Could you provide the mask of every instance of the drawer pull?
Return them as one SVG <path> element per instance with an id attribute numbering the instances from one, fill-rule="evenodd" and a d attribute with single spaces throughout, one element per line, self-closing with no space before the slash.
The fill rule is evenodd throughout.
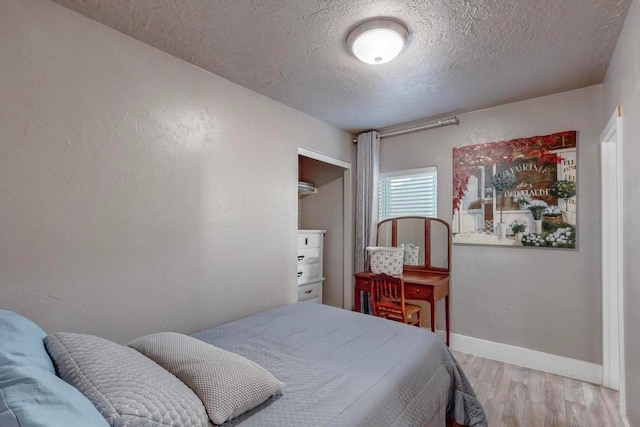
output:
<path id="1" fill-rule="evenodd" d="M 305 294 L 309 294 L 313 291 L 312 290 L 309 290 L 305 291 Z"/>
<path id="2" fill-rule="evenodd" d="M 302 276 L 303 272 L 298 272 L 297 274 L 298 278 Z"/>
<path id="3" fill-rule="evenodd" d="M 299 255 L 297 258 L 298 261 L 302 261 L 305 257 L 304 255 Z"/>
<path id="4" fill-rule="evenodd" d="M 419 294 L 420 293 L 420 289 L 416 289 L 416 293 Z"/>

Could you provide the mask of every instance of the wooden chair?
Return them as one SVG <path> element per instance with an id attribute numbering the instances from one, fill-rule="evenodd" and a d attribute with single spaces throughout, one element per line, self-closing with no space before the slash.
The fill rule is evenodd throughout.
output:
<path id="1" fill-rule="evenodd" d="M 380 317 L 421 327 L 422 323 L 421 307 L 416 305 L 406 303 L 404 293 L 404 282 L 402 277 L 397 278 L 383 274 L 375 274 L 370 278 L 371 290 L 371 303 L 373 311 L 373 315 Z"/>

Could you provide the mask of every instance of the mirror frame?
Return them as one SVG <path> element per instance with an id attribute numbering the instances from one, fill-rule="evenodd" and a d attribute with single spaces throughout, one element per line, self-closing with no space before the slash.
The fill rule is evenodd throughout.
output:
<path id="1" fill-rule="evenodd" d="M 425 222 L 425 234 L 424 238 L 425 244 L 425 265 L 416 266 L 410 265 L 403 265 L 403 271 L 451 273 L 451 259 L 452 237 L 450 226 L 447 222 L 438 218 L 417 216 L 404 216 L 400 217 L 391 218 L 378 222 L 376 232 L 376 245 L 379 241 L 379 234 L 380 226 L 390 221 L 392 225 L 391 236 L 391 246 L 397 247 L 397 221 L 403 219 L 423 219 Z M 442 223 L 446 227 L 447 233 L 447 267 L 436 267 L 431 265 L 431 245 L 430 241 L 431 231 L 431 221 Z"/>

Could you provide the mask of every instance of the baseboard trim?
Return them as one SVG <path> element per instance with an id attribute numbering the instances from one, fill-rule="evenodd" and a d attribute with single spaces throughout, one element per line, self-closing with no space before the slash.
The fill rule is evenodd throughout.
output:
<path id="1" fill-rule="evenodd" d="M 501 343 L 494 342 L 457 334 L 450 334 L 450 348 L 454 350 L 516 365 L 580 380 L 599 385 L 602 385 L 602 366 L 600 365 L 580 360 Z M 444 336 L 444 331 L 438 331 L 439 335 Z"/>

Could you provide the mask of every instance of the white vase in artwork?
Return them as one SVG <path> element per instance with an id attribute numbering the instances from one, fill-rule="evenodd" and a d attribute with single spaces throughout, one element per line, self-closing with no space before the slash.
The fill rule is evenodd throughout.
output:
<path id="1" fill-rule="evenodd" d="M 523 233 L 521 232 L 519 232 L 515 234 L 515 239 L 517 242 L 521 242 L 523 235 Z"/>
<path id="2" fill-rule="evenodd" d="M 567 211 L 562 211 L 562 218 L 563 222 L 570 224 L 575 225 L 575 212 Z"/>
<path id="3" fill-rule="evenodd" d="M 534 223 L 535 233 L 540 234 L 542 234 L 542 221 L 541 219 L 537 220 L 534 219 Z"/>
<path id="4" fill-rule="evenodd" d="M 502 222 L 500 223 L 498 223 L 498 239 L 500 240 L 504 240 L 506 237 L 506 232 L 507 224 Z"/>

